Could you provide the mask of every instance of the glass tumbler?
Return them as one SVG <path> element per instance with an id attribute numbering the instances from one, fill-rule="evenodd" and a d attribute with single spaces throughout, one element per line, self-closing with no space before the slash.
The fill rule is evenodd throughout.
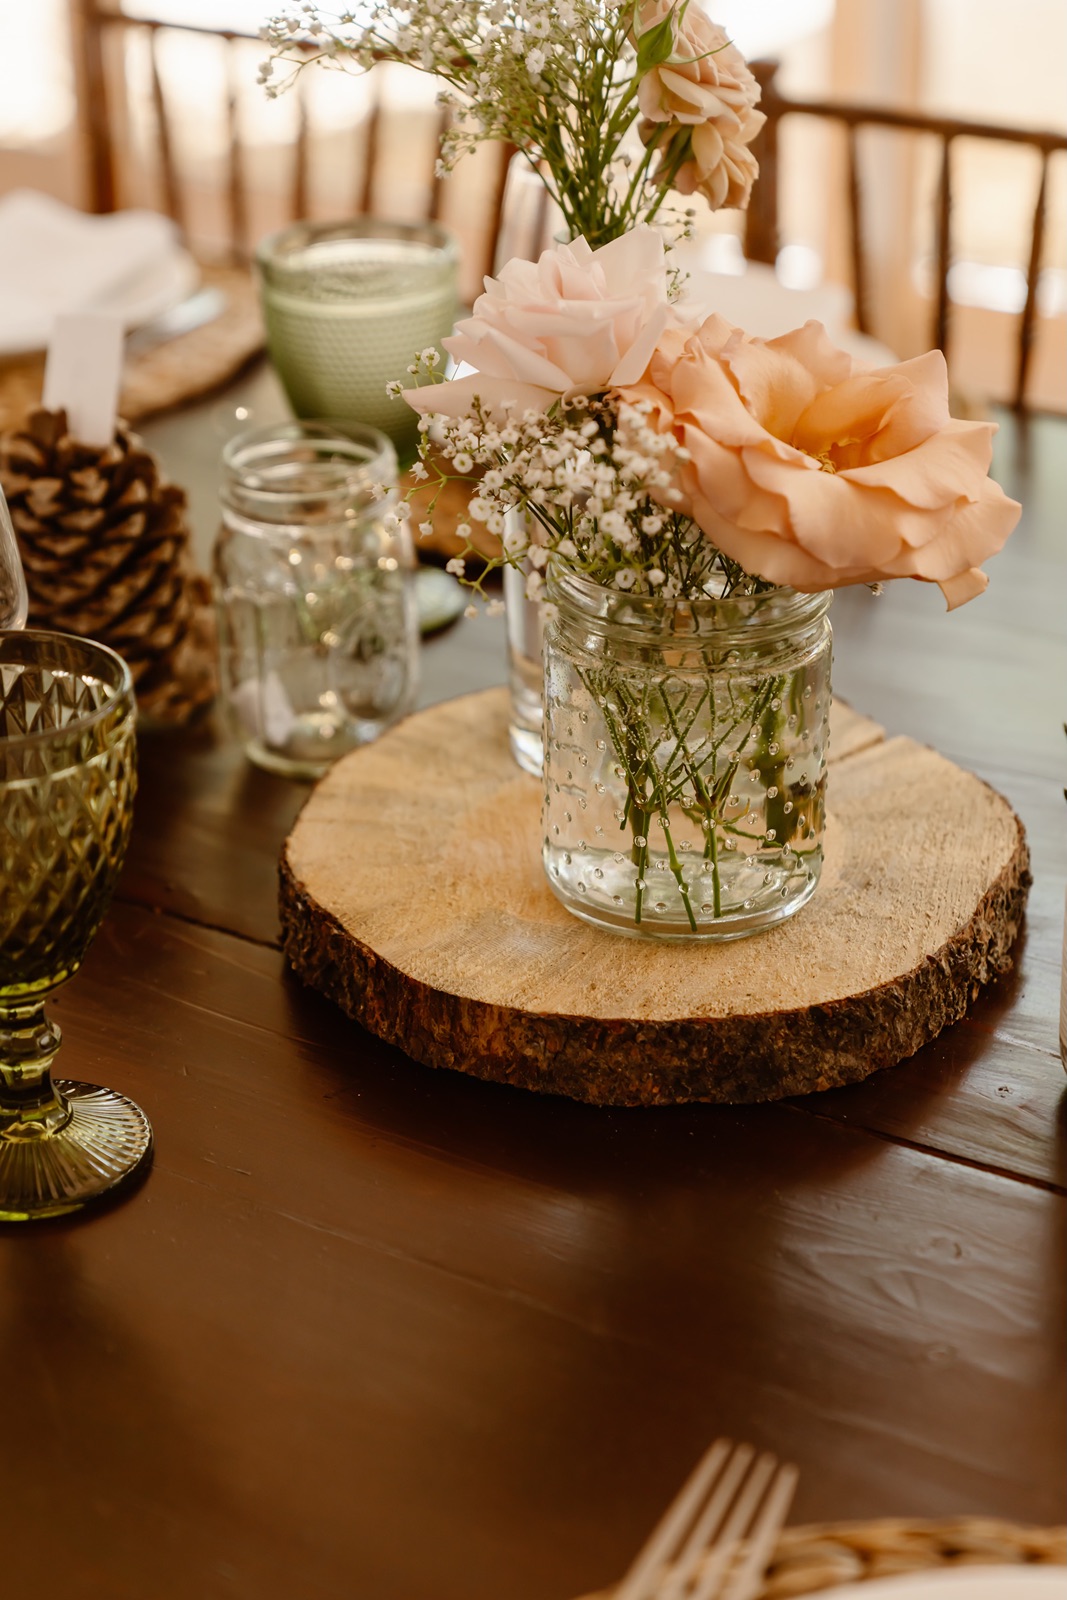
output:
<path id="1" fill-rule="evenodd" d="M 332 417 L 377 428 L 389 435 L 405 467 L 417 453 L 418 416 L 403 400 L 387 397 L 386 385 L 395 380 L 413 383 L 407 371 L 418 351 L 440 343 L 452 331 L 457 307 L 458 246 L 451 234 L 435 224 L 399 223 L 366 218 L 339 224 L 296 224 L 265 239 L 256 255 L 269 352 L 298 418 Z"/>
<path id="2" fill-rule="evenodd" d="M 108 906 L 129 837 L 136 780 L 133 692 L 128 668 L 117 655 L 97 643 L 29 629 L 0 635 L 0 1221 L 21 1221 L 68 1213 L 111 1190 L 142 1167 L 151 1152 L 152 1134 L 146 1117 L 134 1103 L 110 1089 L 50 1077 L 51 1063 L 60 1045 L 60 1030 L 45 1016 L 44 1003 L 53 990 L 76 972 Z"/>
<path id="3" fill-rule="evenodd" d="M 313 421 L 256 429 L 235 436 L 223 451 L 222 522 L 214 558 L 222 685 L 237 732 L 253 762 L 289 776 L 317 778 L 342 754 L 374 738 L 409 710 L 417 688 L 419 634 L 412 545 L 407 523 L 396 515 L 396 457 L 390 442 L 376 430 Z"/>

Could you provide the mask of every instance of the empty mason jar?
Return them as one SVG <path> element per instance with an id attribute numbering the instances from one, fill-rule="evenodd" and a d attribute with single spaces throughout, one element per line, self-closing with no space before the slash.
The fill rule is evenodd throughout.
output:
<path id="1" fill-rule="evenodd" d="M 373 739 L 411 709 L 417 685 L 419 631 L 414 586 L 414 558 L 407 523 L 396 517 L 396 456 L 390 441 L 374 429 L 299 422 L 247 431 L 233 438 L 223 451 L 222 522 L 213 560 L 219 617 L 221 683 L 237 733 L 252 761 L 283 774 L 315 778 L 347 750 Z"/>
<path id="2" fill-rule="evenodd" d="M 815 890 L 822 862 L 830 683 L 829 595 L 775 589 L 757 595 L 670 601 L 637 597 L 549 567 L 551 618 L 545 629 L 545 732 L 543 860 L 550 887 L 570 912 L 596 925 L 632 935 L 711 940 L 737 938 L 773 925 L 796 912 Z"/>

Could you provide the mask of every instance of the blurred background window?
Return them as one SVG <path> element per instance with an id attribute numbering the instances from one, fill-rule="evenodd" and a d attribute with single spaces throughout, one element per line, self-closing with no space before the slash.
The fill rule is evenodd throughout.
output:
<path id="1" fill-rule="evenodd" d="M 748 58 L 779 61 L 778 85 L 789 98 L 845 100 L 1057 131 L 1065 126 L 1063 62 L 1067 57 L 1067 9 L 1062 0 L 1016 0 L 1010 10 L 989 0 L 704 0 Z M 192 182 L 187 227 L 206 256 L 225 246 L 231 114 L 237 117 L 246 146 L 247 232 L 251 241 L 279 223 L 300 111 L 295 95 L 268 102 L 255 79 L 265 48 L 253 38 L 226 51 L 216 39 L 174 28 L 158 35 L 156 62 L 174 129 L 175 160 Z M 955 386 L 980 398 L 1011 394 L 1016 319 L 1022 303 L 1040 161 L 1035 151 L 961 138 L 953 141 L 952 365 Z M 29 184 L 76 204 L 87 202 L 85 153 L 79 144 L 69 0 L 0 0 L 0 190 Z M 871 252 L 871 323 L 879 338 L 906 357 L 929 345 L 940 143 L 930 135 L 864 127 L 858 137 L 866 237 Z M 778 277 L 794 289 L 849 281 L 844 134 L 812 118 L 790 116 L 782 123 Z M 344 73 L 315 72 L 305 79 L 304 106 L 309 128 L 307 214 L 321 219 L 349 214 L 361 182 L 361 143 L 353 134 L 369 117 L 368 86 Z M 1067 159 L 1056 153 L 1049 164 L 1045 246 L 1038 287 L 1038 333 L 1029 393 L 1034 404 L 1067 409 Z M 149 31 L 108 37 L 111 77 L 120 79 L 124 166 L 121 205 L 162 205 Z M 415 214 L 423 175 L 407 157 L 406 142 L 420 126 L 432 141 L 436 121 L 433 84 L 416 74 L 390 68 L 389 101 L 398 116 L 384 125 L 384 164 L 374 208 L 398 216 Z M 125 0 L 126 15 L 253 34 L 273 7 L 270 0 Z M 700 219 L 709 266 L 742 272 L 741 217 L 727 213 Z M 445 219 L 463 237 L 477 206 L 477 165 L 445 186 Z"/>

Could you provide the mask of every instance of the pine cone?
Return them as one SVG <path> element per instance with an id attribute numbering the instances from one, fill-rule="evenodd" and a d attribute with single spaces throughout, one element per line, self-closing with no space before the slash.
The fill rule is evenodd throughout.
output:
<path id="1" fill-rule="evenodd" d="M 129 664 L 140 709 L 166 722 L 185 722 L 216 693 L 215 640 L 208 584 L 191 570 L 185 491 L 162 480 L 155 457 L 120 421 L 114 441 L 103 449 L 82 444 L 67 435 L 65 412 L 32 411 L 23 429 L 0 434 L 0 485 L 6 494 L 22 557 L 29 594 L 29 624 L 90 637 L 114 648 Z"/>

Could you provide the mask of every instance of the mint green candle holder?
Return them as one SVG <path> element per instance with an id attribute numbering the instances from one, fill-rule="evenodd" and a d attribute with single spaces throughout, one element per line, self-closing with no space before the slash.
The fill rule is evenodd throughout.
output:
<path id="1" fill-rule="evenodd" d="M 415 458 L 418 416 L 401 400 L 387 397 L 386 385 L 396 379 L 411 384 L 408 369 L 419 350 L 436 345 L 452 331 L 457 309 L 458 247 L 452 235 L 436 224 L 413 224 L 365 218 L 338 224 L 296 224 L 263 240 L 256 255 L 269 352 L 297 418 L 331 417 L 378 429 L 392 439 L 402 466 Z"/>

